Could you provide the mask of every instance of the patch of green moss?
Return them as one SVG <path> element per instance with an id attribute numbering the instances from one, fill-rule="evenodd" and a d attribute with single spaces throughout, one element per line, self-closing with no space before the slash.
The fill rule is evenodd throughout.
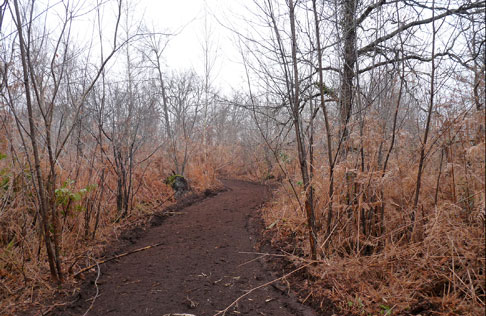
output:
<path id="1" fill-rule="evenodd" d="M 183 176 L 178 174 L 175 174 L 170 176 L 165 179 L 165 184 L 170 186 L 172 187 L 175 181 L 179 178 L 185 179 L 184 178 Z"/>

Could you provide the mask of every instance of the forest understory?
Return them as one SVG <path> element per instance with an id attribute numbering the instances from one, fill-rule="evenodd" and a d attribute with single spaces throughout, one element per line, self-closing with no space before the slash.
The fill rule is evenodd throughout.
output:
<path id="1" fill-rule="evenodd" d="M 54 296 L 77 288 L 77 272 L 98 262 L 108 247 L 115 246 L 126 231 L 142 226 L 162 210 L 191 194 L 205 195 L 221 188 L 220 179 L 241 179 L 269 185 L 276 190 L 261 211 L 264 238 L 279 252 L 274 257 L 285 263 L 274 268 L 291 272 L 304 264 L 306 268 L 285 278 L 304 303 L 325 314 L 332 305 L 336 315 L 483 315 L 486 307 L 486 112 L 486 1 L 299 0 L 205 1 L 198 18 L 194 20 L 200 40 L 200 67 L 174 68 L 165 56 L 185 27 L 169 30 L 144 19 L 133 0 L 89 1 L 63 0 L 59 2 L 0 0 L 0 315 L 14 315 L 49 301 Z M 218 81 L 220 62 L 230 46 L 238 53 L 227 58 L 238 61 L 239 88 L 227 89 L 228 77 Z M 233 6 L 231 15 L 213 13 L 227 6 Z"/>

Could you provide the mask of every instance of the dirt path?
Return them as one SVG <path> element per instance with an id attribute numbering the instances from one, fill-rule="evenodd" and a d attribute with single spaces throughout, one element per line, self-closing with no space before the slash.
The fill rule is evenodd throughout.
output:
<path id="1" fill-rule="evenodd" d="M 172 313 L 201 315 L 213 315 L 227 307 L 246 291 L 274 279 L 258 260 L 250 261 L 257 255 L 242 252 L 253 252 L 259 222 L 257 211 L 267 196 L 266 187 L 240 181 L 226 180 L 224 184 L 228 190 L 217 195 L 177 211 L 176 215 L 166 218 L 162 224 L 151 228 L 124 251 L 162 242 L 160 246 L 126 256 L 115 262 L 106 264 L 101 267 L 101 276 L 97 282 L 100 294 L 88 315 L 118 316 L 127 315 L 152 315 L 161 316 Z M 267 285 L 245 297 L 229 310 L 225 315 L 315 315 L 310 309 L 299 304 L 295 300 Z M 90 295 L 82 292 L 78 303 L 54 314 L 56 315 L 82 315 L 88 308 L 91 302 L 93 284 Z"/>

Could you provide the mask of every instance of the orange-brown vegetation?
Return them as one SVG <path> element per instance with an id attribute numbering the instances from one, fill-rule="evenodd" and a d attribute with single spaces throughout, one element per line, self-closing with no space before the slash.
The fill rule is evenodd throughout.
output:
<path id="1" fill-rule="evenodd" d="M 312 281 L 305 283 L 307 300 L 318 307 L 329 297 L 344 311 L 368 315 L 386 314 L 393 315 L 409 312 L 418 313 L 423 310 L 434 315 L 481 315 L 486 306 L 485 277 L 485 156 L 484 111 L 462 113 L 453 120 L 444 120 L 433 129 L 434 144 L 429 147 L 418 209 L 415 222 L 411 221 L 418 160 L 417 142 L 411 134 L 401 132 L 387 169 L 384 175 L 378 164 L 379 144 L 383 138 L 379 133 L 376 118 L 368 118 L 375 124 L 368 124 L 363 135 L 366 165 L 362 171 L 359 154 L 355 152 L 336 166 L 333 205 L 334 216 L 330 234 L 326 228 L 329 203 L 328 192 L 328 168 L 321 163 L 325 159 L 323 151 L 316 153 L 317 166 L 313 186 L 315 190 L 318 236 L 321 258 L 309 271 Z M 267 227 L 273 231 L 275 245 L 282 245 L 296 266 L 300 265 L 302 253 L 309 254 L 305 213 L 299 208 L 288 184 L 284 183 L 276 193 L 274 202 L 265 207 L 264 216 Z M 295 186 L 299 187 L 296 156 L 289 151 L 286 164 Z"/>
<path id="2" fill-rule="evenodd" d="M 306 300 L 318 308 L 328 297 L 344 311 L 360 314 L 397 314 L 425 310 L 440 315 L 479 315 L 485 306 L 485 165 L 484 110 L 456 114 L 450 118 L 438 116 L 427 153 L 422 191 L 415 221 L 411 221 L 418 160 L 416 136 L 406 130 L 398 131 L 397 140 L 386 171 L 382 171 L 379 161 L 381 142 L 388 142 L 376 117 L 367 116 L 362 138 L 353 132 L 350 138 L 353 143 L 346 159 L 336 165 L 334 174 L 333 217 L 329 229 L 328 167 L 325 161 L 325 146 L 316 146 L 313 183 L 320 259 L 308 271 L 310 278 L 304 284 Z M 83 267 L 91 264 L 109 242 L 116 241 L 123 230 L 146 222 L 151 215 L 174 201 L 173 190 L 164 183 L 171 170 L 171 158 L 161 149 L 147 159 L 151 152 L 147 149 L 138 152 L 136 159 L 143 162 L 134 169 L 131 208 L 126 217 L 121 218 L 116 203 L 116 173 L 98 149 L 79 157 L 74 149 L 68 151 L 59 162 L 57 204 L 61 225 L 60 249 L 65 290 L 78 281 L 72 276 Z M 304 194 L 300 180 L 297 155 L 290 143 L 278 152 L 279 164 L 264 145 L 252 146 L 220 144 L 212 146 L 189 143 L 191 155 L 185 173 L 193 190 L 200 192 L 219 185 L 218 177 L 236 177 L 259 181 L 273 180 L 280 183 L 272 201 L 264 208 L 263 217 L 277 247 L 281 247 L 297 267 L 309 254 L 306 215 L 291 189 L 289 182 L 296 188 L 302 202 Z M 0 168 L 0 311 L 7 315 L 36 304 L 60 289 L 49 279 L 48 267 L 31 186 L 29 168 L 7 138 L 2 138 Z M 361 165 L 360 146 L 365 148 L 365 167 Z"/>
<path id="3" fill-rule="evenodd" d="M 59 290 L 67 291 L 79 281 L 72 276 L 100 256 L 108 244 L 117 240 L 125 229 L 142 224 L 177 198 L 168 179 L 184 176 L 196 193 L 219 185 L 218 178 L 239 178 L 275 182 L 277 192 L 262 214 L 275 243 L 296 266 L 315 258 L 303 280 L 304 300 L 319 308 L 330 299 L 343 311 L 360 315 L 434 314 L 439 315 L 481 315 L 486 306 L 485 198 L 485 74 L 484 1 L 454 1 L 436 6 L 435 1 L 255 1 L 255 11 L 242 16 L 243 29 L 234 32 L 246 78 L 230 98 L 213 85 L 219 49 L 212 50 L 210 28 L 204 27 L 204 73 L 174 72 L 165 60 L 164 51 L 175 34 L 147 30 L 130 15 L 139 12 L 123 1 L 103 1 L 86 10 L 62 0 L 56 9 L 43 2 L 29 4 L 14 0 L 0 4 L 1 63 L 0 75 L 0 315 L 10 315 L 41 302 Z M 75 43 L 77 32 L 70 33 L 74 17 L 84 18 L 85 12 L 93 15 L 92 44 Z M 107 3 L 107 11 L 118 14 L 110 18 L 115 25 L 105 28 L 100 9 Z"/>
<path id="4" fill-rule="evenodd" d="M 146 222 L 151 215 L 174 202 L 173 190 L 164 182 L 171 171 L 167 158 L 161 150 L 133 171 L 133 187 L 134 193 L 129 214 L 121 219 L 116 203 L 116 175 L 108 163 L 99 160 L 100 152 L 89 153 L 96 159 L 79 159 L 66 155 L 59 162 L 59 184 L 56 193 L 56 202 L 61 224 L 60 242 L 62 269 L 65 278 L 64 285 L 60 288 L 50 280 L 45 251 L 42 241 L 42 235 L 38 223 L 39 219 L 31 187 L 29 168 L 22 164 L 23 159 L 20 152 L 13 158 L 5 144 L 2 140 L 0 170 L 0 315 L 14 315 L 19 311 L 40 303 L 59 290 L 68 290 L 77 280 L 72 276 L 83 267 L 93 263 L 93 259 L 100 255 L 105 247 L 111 242 L 116 242 L 123 230 Z M 195 155 L 193 160 L 188 165 L 186 175 L 194 192 L 201 192 L 207 189 L 214 189 L 220 186 L 215 174 L 215 159 L 211 154 L 206 157 Z M 139 157 L 147 157 L 147 152 L 140 152 Z"/>

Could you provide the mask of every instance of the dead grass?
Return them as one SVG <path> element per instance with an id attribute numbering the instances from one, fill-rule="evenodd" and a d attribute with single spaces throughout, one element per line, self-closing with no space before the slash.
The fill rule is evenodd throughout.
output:
<path id="1" fill-rule="evenodd" d="M 81 268 L 93 263 L 92 258 L 99 256 L 108 244 L 116 241 L 123 231 L 147 221 L 151 215 L 174 202 L 172 189 L 164 183 L 171 170 L 169 161 L 159 152 L 136 168 L 133 176 L 133 198 L 128 216 L 120 220 L 116 207 L 116 176 L 108 163 L 95 160 L 93 165 L 89 159 L 78 159 L 74 156 L 66 155 L 59 161 L 59 187 L 66 183 L 65 187 L 72 193 L 78 193 L 89 187 L 79 200 L 72 200 L 67 204 L 58 204 L 61 227 L 60 243 L 62 267 L 65 278 L 63 285 L 59 287 L 50 281 L 48 268 L 42 236 L 39 229 L 35 203 L 30 189 L 30 179 L 27 169 L 22 171 L 9 155 L 0 161 L 0 184 L 3 178 L 8 178 L 9 184 L 7 188 L 0 188 L 0 315 L 15 315 L 21 311 L 46 302 L 59 292 L 69 292 L 75 289 L 79 281 L 71 276 Z M 215 167 L 218 163 L 212 155 L 204 157 L 196 156 L 188 163 L 186 176 L 190 181 L 191 188 L 197 192 L 217 188 L 220 184 L 216 177 Z M 140 157 L 146 156 L 148 152 L 140 152 Z"/>
<path id="2" fill-rule="evenodd" d="M 351 153 L 346 160 L 336 166 L 333 206 L 332 234 L 327 233 L 327 217 L 329 204 L 327 166 L 317 168 L 314 180 L 317 222 L 322 263 L 309 269 L 311 276 L 308 288 L 309 298 L 317 304 L 329 297 L 341 310 L 359 315 L 388 315 L 428 313 L 434 315 L 482 315 L 486 306 L 485 277 L 486 256 L 485 241 L 485 169 L 484 133 L 479 132 L 481 120 L 477 118 L 485 113 L 476 113 L 466 117 L 469 132 L 465 132 L 463 122 L 449 125 L 449 130 L 439 129 L 433 131 L 438 140 L 428 155 L 419 204 L 413 224 L 411 218 L 418 160 L 412 136 L 402 133 L 390 160 L 387 172 L 383 175 L 377 163 L 379 138 L 371 127 L 366 132 L 366 168 L 361 171 L 358 153 Z M 276 194 L 275 200 L 265 208 L 264 216 L 267 227 L 274 231 L 275 244 L 285 244 L 285 251 L 299 255 L 308 255 L 306 220 L 285 180 Z M 303 195 L 297 171 L 293 171 L 291 180 Z M 296 157 L 292 156 L 287 164 L 288 170 L 296 170 Z M 325 157 L 321 151 L 314 160 L 324 163 Z M 439 183 L 437 204 L 434 203 L 438 177 Z M 383 223 L 380 216 L 382 206 L 384 210 Z M 441 149 L 443 162 L 440 168 Z"/>
<path id="3" fill-rule="evenodd" d="M 411 219 L 417 169 L 417 134 L 400 132 L 386 172 L 382 172 L 379 162 L 381 141 L 387 142 L 379 132 L 380 126 L 372 117 L 366 125 L 362 141 L 353 134 L 357 146 L 362 142 L 366 149 L 365 168 L 361 168 L 359 152 L 351 151 L 346 160 L 336 165 L 331 234 L 327 232 L 329 207 L 328 188 L 328 170 L 323 146 L 316 148 L 314 186 L 316 199 L 315 204 L 321 264 L 308 269 L 311 277 L 304 283 L 308 290 L 308 300 L 316 302 L 317 307 L 327 297 L 344 311 L 362 315 L 426 313 L 437 315 L 481 315 L 486 303 L 485 284 L 485 142 L 484 133 L 479 133 L 483 113 L 465 114 L 464 119 L 440 122 L 432 133 L 433 146 L 429 148 L 419 204 L 413 225 Z M 91 258 L 99 255 L 107 244 L 116 240 L 124 230 L 147 220 L 149 216 L 171 202 L 172 190 L 163 182 L 172 170 L 169 157 L 158 153 L 136 168 L 134 175 L 134 194 L 131 211 L 127 217 L 118 221 L 115 192 L 116 184 L 115 174 L 107 163 L 97 160 L 90 164 L 93 153 L 81 159 L 73 152 L 60 160 L 59 187 L 69 179 L 76 180 L 68 185 L 70 191 L 77 192 L 91 185 L 96 185 L 79 200 L 66 207 L 60 205 L 62 228 L 61 242 L 63 267 L 66 277 L 62 292 L 77 287 L 71 274 L 92 263 Z M 301 202 L 304 195 L 298 171 L 297 157 L 291 144 L 277 152 L 283 172 L 263 146 L 222 145 L 205 148 L 195 143 L 190 145 L 191 156 L 186 171 L 191 187 L 200 192 L 220 186 L 217 177 L 233 177 L 257 181 L 279 180 L 282 184 L 264 211 L 266 226 L 273 231 L 276 244 L 285 244 L 285 251 L 296 256 L 305 256 L 309 253 L 305 215 L 289 183 L 293 185 Z M 50 282 L 44 247 L 36 218 L 36 209 L 30 186 L 30 180 L 24 160 L 9 156 L 0 161 L 0 184 L 3 178 L 9 178 L 9 186 L 0 190 L 0 314 L 11 315 L 61 291 Z M 0 140 L 2 153 L 8 150 L 7 140 Z M 95 236 L 96 215 L 100 211 Z M 437 203 L 435 197 L 438 180 Z M 383 222 L 380 213 L 383 206 Z M 87 221 L 87 209 L 91 212 Z"/>

